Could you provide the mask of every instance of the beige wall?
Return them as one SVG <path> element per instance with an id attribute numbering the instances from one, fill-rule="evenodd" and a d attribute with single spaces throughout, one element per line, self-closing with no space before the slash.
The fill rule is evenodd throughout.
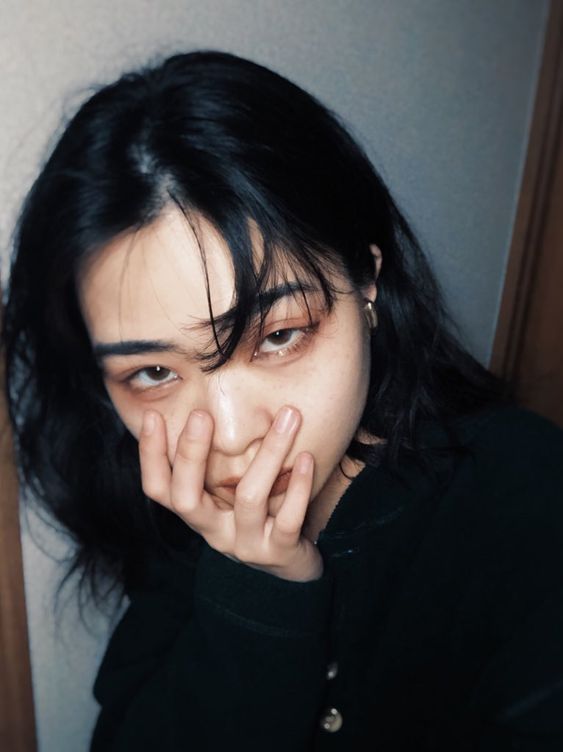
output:
<path id="1" fill-rule="evenodd" d="M 4 0 L 0 6 L 0 176 L 0 240 L 5 264 L 15 212 L 59 123 L 88 93 L 92 85 L 106 81 L 123 69 L 158 54 L 200 47 L 224 48 L 267 64 L 311 90 L 343 116 L 372 155 L 422 237 L 472 350 L 483 360 L 489 358 L 523 158 L 547 6 L 546 0 L 233 0 Z M 24 544 L 36 700 L 41 752 L 78 752 L 85 749 L 96 708 L 89 695 L 95 667 L 103 649 L 107 627 L 103 618 L 95 619 L 91 634 L 78 623 L 75 605 L 70 601 L 58 626 L 52 617 L 53 586 L 60 571 L 33 541 L 27 529 Z M 42 547 L 65 554 L 65 542 L 36 522 L 31 528 Z"/>

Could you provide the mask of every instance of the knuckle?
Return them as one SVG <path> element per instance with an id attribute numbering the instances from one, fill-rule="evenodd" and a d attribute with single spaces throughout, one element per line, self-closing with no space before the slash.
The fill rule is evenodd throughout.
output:
<path id="1" fill-rule="evenodd" d="M 241 561 L 248 563 L 260 563 L 257 561 L 256 552 L 253 547 L 247 544 L 243 543 L 238 543 L 235 545 L 234 556 Z"/>
<path id="2" fill-rule="evenodd" d="M 198 459 L 202 453 L 199 449 L 199 445 L 194 440 L 182 435 L 178 441 L 176 450 L 175 461 L 178 459 L 185 462 L 191 462 Z"/>
<path id="3" fill-rule="evenodd" d="M 263 453 L 273 458 L 277 458 L 286 448 L 289 442 L 287 437 L 285 435 L 275 434 L 269 434 L 265 439 L 262 446 Z"/>
<path id="4" fill-rule="evenodd" d="M 161 485 L 161 484 L 151 479 L 142 479 L 142 489 L 145 495 L 151 499 L 158 501 L 162 501 L 164 498 L 164 490 Z"/>
<path id="5" fill-rule="evenodd" d="M 288 520 L 282 520 L 277 521 L 276 527 L 277 533 L 283 537 L 293 537 L 300 530 L 299 526 L 295 524 L 295 522 Z"/>
<path id="6" fill-rule="evenodd" d="M 260 496 L 255 488 L 251 488 L 244 486 L 241 488 L 241 483 L 239 483 L 235 497 L 236 504 L 241 508 L 254 509 L 260 502 Z"/>
<path id="7" fill-rule="evenodd" d="M 170 502 L 170 506 L 174 512 L 183 518 L 192 515 L 197 505 L 190 497 L 189 495 L 184 495 L 180 497 L 172 495 Z"/>

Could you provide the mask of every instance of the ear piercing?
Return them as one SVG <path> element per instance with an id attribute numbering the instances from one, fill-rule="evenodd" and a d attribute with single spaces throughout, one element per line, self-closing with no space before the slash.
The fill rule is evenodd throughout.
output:
<path id="1" fill-rule="evenodd" d="M 375 329 L 378 325 L 378 318 L 376 310 L 373 302 L 369 299 L 365 299 L 365 304 L 363 310 L 369 329 Z"/>

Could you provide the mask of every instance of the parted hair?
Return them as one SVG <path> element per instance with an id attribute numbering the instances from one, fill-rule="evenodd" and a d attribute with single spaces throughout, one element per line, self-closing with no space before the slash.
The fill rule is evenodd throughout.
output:
<path id="1" fill-rule="evenodd" d="M 249 327 L 253 301 L 288 260 L 300 280 L 315 280 L 330 307 L 336 293 L 329 279 L 330 271 L 340 270 L 358 287 L 374 275 L 370 244 L 379 245 L 383 259 L 376 300 L 379 323 L 371 339 L 372 365 L 368 398 L 360 426 L 385 441 L 377 450 L 354 441 L 347 453 L 366 462 L 400 463 L 402 457 L 423 455 L 417 429 L 424 420 L 448 425 L 459 416 L 479 410 L 501 397 L 502 385 L 465 350 L 454 333 L 437 284 L 421 248 L 378 173 L 336 116 L 300 87 L 262 66 L 221 51 L 200 51 L 172 56 L 163 62 L 126 75 L 95 93 L 69 121 L 26 198 L 16 230 L 2 336 L 6 360 L 6 387 L 22 478 L 34 496 L 73 537 L 75 554 L 70 567 L 102 599 L 106 585 L 124 584 L 131 560 L 148 546 L 172 545 L 173 515 L 142 496 L 136 440 L 123 427 L 109 399 L 88 338 L 77 298 L 76 279 L 84 260 L 121 233 L 137 230 L 153 222 L 169 205 L 175 205 L 195 227 L 197 217 L 205 217 L 224 238 L 233 258 L 237 309 L 231 320 L 217 322 L 215 355 L 206 368 L 221 368 Z M 249 224 L 259 230 L 265 251 L 259 268 L 254 260 Z"/>

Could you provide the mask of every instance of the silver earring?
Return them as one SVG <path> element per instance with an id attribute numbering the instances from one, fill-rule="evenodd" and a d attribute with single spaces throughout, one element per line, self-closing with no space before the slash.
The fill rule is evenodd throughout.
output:
<path id="1" fill-rule="evenodd" d="M 371 300 L 365 299 L 365 304 L 363 310 L 367 323 L 370 329 L 375 329 L 378 325 L 378 318 L 376 310 L 374 304 Z"/>

